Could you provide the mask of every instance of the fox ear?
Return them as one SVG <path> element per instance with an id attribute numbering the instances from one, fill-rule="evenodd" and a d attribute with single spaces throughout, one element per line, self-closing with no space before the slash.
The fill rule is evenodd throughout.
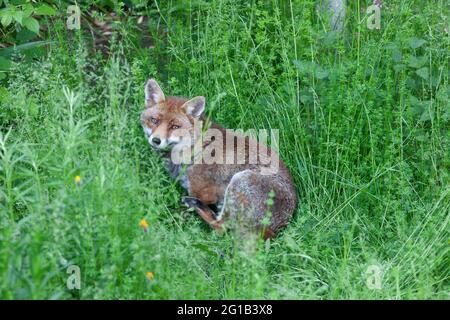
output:
<path id="1" fill-rule="evenodd" d="M 189 115 L 195 118 L 199 117 L 203 112 L 205 108 L 205 97 L 201 96 L 197 96 L 186 102 L 184 104 L 182 107 L 187 115 Z"/>
<path id="2" fill-rule="evenodd" d="M 149 79 L 145 86 L 145 104 L 147 108 L 152 107 L 161 102 L 165 100 L 165 97 L 163 92 L 157 82 L 153 79 Z"/>

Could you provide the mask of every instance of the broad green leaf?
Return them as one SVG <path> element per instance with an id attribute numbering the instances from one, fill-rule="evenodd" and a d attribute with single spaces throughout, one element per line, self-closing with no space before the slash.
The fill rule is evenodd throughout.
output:
<path id="1" fill-rule="evenodd" d="M 288 236 L 285 237 L 285 242 L 287 246 L 288 247 L 293 250 L 298 250 L 300 246 L 299 245 L 292 237 Z"/>
<path id="2" fill-rule="evenodd" d="M 10 96 L 8 89 L 7 89 L 4 87 L 0 87 L 0 102 L 2 102 L 9 98 Z M 6 76 L 6 72 L 0 72 L 0 81 L 2 76 L 3 74 L 5 78 Z"/>
<path id="3" fill-rule="evenodd" d="M 211 248 L 208 245 L 200 243 L 193 243 L 192 246 L 212 256 L 217 256 L 217 253 Z"/>
<path id="4" fill-rule="evenodd" d="M 326 33 L 323 39 L 323 44 L 326 46 L 331 46 L 335 44 L 339 36 L 339 33 L 335 31 L 331 31 Z"/>
<path id="5" fill-rule="evenodd" d="M 300 73 L 306 73 L 312 70 L 313 68 L 313 66 L 311 62 L 310 61 L 300 60 L 294 60 L 293 62 L 294 64 L 298 69 Z"/>
<path id="6" fill-rule="evenodd" d="M 424 122 L 429 121 L 433 118 L 434 114 L 433 111 L 427 110 L 425 110 L 422 114 L 419 120 L 419 122 Z"/>
<path id="7" fill-rule="evenodd" d="M 34 10 L 35 14 L 40 15 L 53 15 L 57 14 L 57 11 L 52 7 L 46 4 L 43 4 L 41 5 Z"/>
<path id="8" fill-rule="evenodd" d="M 416 49 L 420 47 L 427 42 L 426 41 L 426 40 L 413 37 L 415 38 L 409 38 L 409 44 L 412 49 Z"/>
<path id="9" fill-rule="evenodd" d="M 428 80 L 429 76 L 429 71 L 427 67 L 423 67 L 423 68 L 416 70 L 416 74 L 425 80 Z"/>
<path id="10" fill-rule="evenodd" d="M 425 56 L 421 56 L 417 57 L 413 56 L 410 56 L 408 60 L 408 62 L 409 66 L 410 66 L 417 69 L 421 68 L 427 61 L 427 57 Z"/>
<path id="11" fill-rule="evenodd" d="M 413 96 L 409 96 L 409 111 L 412 116 L 416 119 L 421 122 L 429 121 L 432 117 L 433 116 L 433 112 L 431 109 L 432 101 L 430 100 L 426 100 L 424 101 L 420 100 Z"/>
<path id="12" fill-rule="evenodd" d="M 23 19 L 23 26 L 24 26 L 29 30 L 37 34 L 39 34 L 39 23 L 35 18 L 31 17 L 27 17 Z"/>
<path id="13" fill-rule="evenodd" d="M 294 60 L 293 62 L 296 67 L 301 74 L 307 74 L 314 75 L 317 79 L 321 80 L 326 78 L 329 76 L 329 72 L 325 69 L 324 69 L 319 65 L 314 62 L 307 61 L 303 60 Z"/>
<path id="14" fill-rule="evenodd" d="M 409 106 L 410 104 L 409 110 L 411 114 L 413 117 L 417 117 L 423 113 L 424 111 L 424 106 L 422 102 L 420 100 L 413 96 L 409 96 Z"/>
<path id="15" fill-rule="evenodd" d="M 410 95 L 408 101 L 409 99 L 410 104 L 416 106 L 416 105 L 420 105 L 421 103 L 421 101 L 416 97 L 412 95 Z"/>
<path id="16" fill-rule="evenodd" d="M 402 59 L 402 53 L 400 49 L 396 48 L 397 49 L 393 49 L 392 53 L 392 57 L 395 62 L 399 63 Z"/>
<path id="17" fill-rule="evenodd" d="M 12 13 L 12 17 L 13 17 L 15 21 L 21 25 L 22 25 L 23 13 L 22 11 L 13 11 Z"/>
<path id="18" fill-rule="evenodd" d="M 418 87 L 418 81 L 414 78 L 415 77 L 409 76 L 406 81 L 406 84 L 408 88 L 413 89 L 417 89 Z"/>
<path id="19" fill-rule="evenodd" d="M 393 43 L 388 43 L 390 44 L 386 45 L 386 49 L 391 51 L 392 57 L 394 61 L 398 63 L 401 61 L 402 57 L 402 52 L 397 45 Z"/>
<path id="20" fill-rule="evenodd" d="M 441 82 L 441 78 L 435 75 L 432 75 L 431 78 L 431 85 L 434 87 L 438 87 Z"/>
<path id="21" fill-rule="evenodd" d="M 329 74 L 328 70 L 320 69 L 316 71 L 315 75 L 317 79 L 321 80 L 327 78 L 328 78 Z"/>
<path id="22" fill-rule="evenodd" d="M 9 70 L 11 66 L 11 62 L 10 60 L 0 56 L 0 70 L 6 71 L 4 70 Z"/>
<path id="23" fill-rule="evenodd" d="M 30 41 L 36 37 L 36 35 L 35 33 L 30 31 L 26 28 L 21 28 L 20 30 L 16 32 L 15 39 L 16 44 L 21 44 L 26 43 Z"/>
<path id="24" fill-rule="evenodd" d="M 3 17 L 5 15 L 11 15 L 11 10 L 8 6 L 7 8 L 4 8 L 0 9 L 0 17 Z"/>
<path id="25" fill-rule="evenodd" d="M 314 97 L 313 96 L 309 90 L 302 89 L 301 91 L 300 89 L 300 101 L 304 104 L 312 103 L 314 101 Z"/>
<path id="26" fill-rule="evenodd" d="M 6 15 L 6 14 L 2 16 L 1 20 L 1 24 L 5 27 L 6 27 L 11 24 L 12 20 L 12 16 L 10 15 Z"/>
<path id="27" fill-rule="evenodd" d="M 0 48 L 0 55 L 5 56 L 10 56 L 13 52 L 17 51 L 21 51 L 38 47 L 45 45 L 49 45 L 54 43 L 54 41 L 33 41 L 35 42 L 30 42 L 19 45 L 7 47 L 8 48 Z"/>
<path id="28" fill-rule="evenodd" d="M 395 72 L 398 72 L 404 70 L 405 66 L 402 64 L 396 64 L 395 66 L 394 64 L 394 68 L 393 66 Z"/>
<path id="29" fill-rule="evenodd" d="M 33 6 L 29 3 L 25 4 L 22 8 L 22 15 L 23 13 L 22 19 L 26 17 L 27 17 L 31 16 L 34 10 Z"/>

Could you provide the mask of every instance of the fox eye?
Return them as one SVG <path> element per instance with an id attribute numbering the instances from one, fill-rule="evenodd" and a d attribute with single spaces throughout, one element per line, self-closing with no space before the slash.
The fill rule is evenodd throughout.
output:
<path id="1" fill-rule="evenodd" d="M 179 129 L 181 127 L 178 125 L 172 125 L 171 128 L 173 130 Z"/>
<path id="2" fill-rule="evenodd" d="M 158 123 L 158 119 L 151 117 L 150 120 L 153 124 L 157 124 Z"/>

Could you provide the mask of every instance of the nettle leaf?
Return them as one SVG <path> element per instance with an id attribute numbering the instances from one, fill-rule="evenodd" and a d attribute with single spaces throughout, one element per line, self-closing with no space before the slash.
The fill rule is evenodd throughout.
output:
<path id="1" fill-rule="evenodd" d="M 392 51 L 392 57 L 395 62 L 399 63 L 402 59 L 402 54 L 401 50 L 397 48 Z"/>
<path id="2" fill-rule="evenodd" d="M 305 104 L 312 103 L 314 100 L 314 98 L 312 94 L 309 90 L 305 89 L 301 89 L 299 93 L 300 93 L 300 99 L 301 103 Z"/>
<path id="3" fill-rule="evenodd" d="M 424 122 L 429 121 L 431 120 L 433 116 L 433 112 L 431 108 L 432 104 L 432 100 L 426 100 L 424 101 L 420 100 L 413 96 L 409 96 L 409 111 L 412 116 L 420 122 Z"/>
<path id="4" fill-rule="evenodd" d="M 391 43 L 387 45 L 386 44 L 386 49 L 390 51 L 391 51 L 392 57 L 394 61 L 394 62 L 399 63 L 402 59 L 402 52 L 396 44 L 392 43 Z"/>
<path id="5" fill-rule="evenodd" d="M 409 96 L 409 103 L 410 107 L 409 110 L 411 114 L 413 117 L 417 117 L 423 113 L 424 109 L 423 103 L 418 99 L 414 96 Z"/>
<path id="6" fill-rule="evenodd" d="M 427 61 L 427 57 L 425 56 L 420 56 L 418 57 L 414 56 L 410 56 L 408 60 L 408 65 L 414 68 L 418 69 L 422 67 Z"/>
<path id="7" fill-rule="evenodd" d="M 316 78 L 320 80 L 328 78 L 329 74 L 329 72 L 327 70 L 323 69 L 319 68 L 321 69 L 316 70 L 315 75 Z"/>
<path id="8" fill-rule="evenodd" d="M 444 120 L 445 121 L 450 121 L 450 108 L 448 108 L 448 109 L 444 111 L 444 113 L 442 117 Z"/>
<path id="9" fill-rule="evenodd" d="M 34 10 L 35 14 L 40 15 L 56 15 L 57 13 L 57 11 L 52 7 L 46 4 L 43 4 L 41 5 Z"/>
<path id="10" fill-rule="evenodd" d="M 300 95 L 300 100 L 302 104 L 306 104 L 314 102 L 313 101 L 313 97 L 310 95 Z"/>
<path id="11" fill-rule="evenodd" d="M 407 87 L 414 90 L 415 88 L 416 90 L 419 86 L 419 85 L 418 81 L 411 76 L 407 78 L 406 83 Z"/>
<path id="12" fill-rule="evenodd" d="M 441 78 L 437 76 L 433 76 L 432 74 L 431 79 L 431 85 L 434 87 L 438 87 L 441 82 Z"/>
<path id="13" fill-rule="evenodd" d="M 293 62 L 294 64 L 297 68 L 300 74 L 301 73 L 307 73 L 313 70 L 313 66 L 314 67 L 312 62 L 303 60 L 294 60 Z"/>
<path id="14" fill-rule="evenodd" d="M 303 60 L 294 60 L 293 62 L 294 64 L 297 68 L 300 74 L 315 75 L 313 76 L 319 80 L 322 80 L 328 78 L 329 74 L 329 72 L 314 62 L 307 61 Z"/>
<path id="15" fill-rule="evenodd" d="M 428 67 L 423 67 L 423 68 L 416 70 L 416 74 L 425 80 L 428 80 L 429 78 L 429 71 Z"/>
<path id="16" fill-rule="evenodd" d="M 393 66 L 394 70 L 396 73 L 401 71 L 405 69 L 405 66 L 402 64 L 397 64 Z"/>
<path id="17" fill-rule="evenodd" d="M 409 44 L 412 49 L 416 49 L 420 47 L 426 43 L 426 40 L 414 37 L 409 39 Z"/>
<path id="18" fill-rule="evenodd" d="M 419 122 L 426 122 L 431 120 L 434 116 L 434 112 L 431 110 L 425 110 L 422 114 L 419 120 Z"/>
<path id="19" fill-rule="evenodd" d="M 39 23 L 35 18 L 31 17 L 25 17 L 22 22 L 23 26 L 24 26 L 29 30 L 37 34 L 39 34 Z"/>

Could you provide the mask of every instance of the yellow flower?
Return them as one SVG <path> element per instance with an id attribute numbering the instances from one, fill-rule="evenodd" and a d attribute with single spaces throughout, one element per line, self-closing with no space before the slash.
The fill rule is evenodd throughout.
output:
<path id="1" fill-rule="evenodd" d="M 81 182 L 81 178 L 78 174 L 74 179 L 76 184 L 79 185 Z"/>
<path id="2" fill-rule="evenodd" d="M 143 231 L 147 231 L 148 227 L 148 224 L 146 220 L 144 219 L 143 219 L 139 222 L 139 226 L 143 228 L 145 230 Z"/>
<path id="3" fill-rule="evenodd" d="M 154 276 L 153 272 L 148 272 L 147 271 L 146 276 L 148 280 L 153 280 Z"/>

